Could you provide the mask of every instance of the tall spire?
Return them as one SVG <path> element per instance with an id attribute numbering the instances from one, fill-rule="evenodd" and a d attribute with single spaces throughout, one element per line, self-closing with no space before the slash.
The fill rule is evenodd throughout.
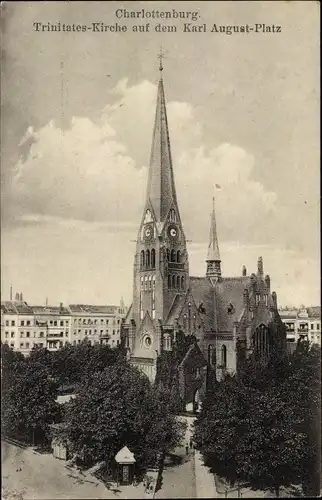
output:
<path id="1" fill-rule="evenodd" d="M 215 209 L 215 199 L 213 196 L 213 206 L 211 216 L 211 220 L 209 240 L 208 250 L 206 262 L 207 262 L 207 270 L 206 275 L 210 277 L 221 277 L 221 262 L 217 234 L 216 226 Z"/>
<path id="2" fill-rule="evenodd" d="M 158 86 L 157 102 L 151 152 L 147 191 L 147 199 L 152 205 L 157 221 L 164 221 L 173 202 L 177 204 L 173 173 L 170 143 L 167 117 L 164 88 L 162 75 L 163 67 L 162 63 L 163 55 L 162 50 L 159 55 L 160 63 L 159 67 L 160 75 Z"/>

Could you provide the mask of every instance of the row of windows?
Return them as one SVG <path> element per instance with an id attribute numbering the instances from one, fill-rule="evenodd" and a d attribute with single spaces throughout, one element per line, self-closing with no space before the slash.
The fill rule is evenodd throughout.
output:
<path id="1" fill-rule="evenodd" d="M 118 341 L 112 340 L 112 345 L 119 345 L 120 343 L 119 339 Z M 78 341 L 74 340 L 73 343 L 74 346 L 81 343 L 81 342 L 80 338 Z M 95 340 L 94 342 L 92 339 L 91 343 L 92 345 L 96 344 L 99 344 L 99 341 Z M 107 342 L 104 344 L 108 344 L 108 342 Z"/>
<path id="2" fill-rule="evenodd" d="M 155 260 L 156 254 L 155 249 L 150 250 L 145 250 L 147 251 L 142 250 L 140 256 L 140 264 L 141 268 L 150 269 L 150 268 L 154 269 L 155 265 L 156 259 Z"/>
<path id="3" fill-rule="evenodd" d="M 168 288 L 171 289 L 182 289 L 182 291 L 185 287 L 185 280 L 184 276 L 168 275 Z"/>
<path id="4" fill-rule="evenodd" d="M 91 329 L 89 330 L 85 329 L 84 332 L 85 335 L 89 334 L 90 335 L 94 334 L 94 335 L 98 333 L 98 331 L 96 329 L 92 331 Z M 117 330 L 113 329 L 112 334 L 112 335 L 119 334 L 119 330 Z M 107 328 L 105 332 L 107 335 L 109 332 L 109 330 Z M 79 329 L 78 332 L 80 335 L 82 332 L 82 330 Z M 103 334 L 104 332 L 104 330 L 100 330 L 100 334 Z M 77 333 L 75 329 L 74 331 L 74 335 L 78 334 Z"/>
<path id="5" fill-rule="evenodd" d="M 295 329 L 295 323 L 293 322 L 285 322 L 285 324 L 288 330 L 290 331 L 294 331 Z M 317 324 L 311 323 L 310 325 L 310 329 L 313 330 L 320 330 L 320 323 L 315 323 Z M 299 325 L 300 329 L 308 330 L 308 323 L 304 323 L 304 324 Z"/>
<path id="6" fill-rule="evenodd" d="M 85 318 L 75 318 L 74 320 L 74 324 L 77 324 L 75 323 L 86 325 L 84 324 L 91 325 L 95 325 L 99 324 L 103 325 L 104 324 L 108 325 L 109 323 L 109 319 L 103 319 L 97 320 L 99 319 Z M 120 324 L 120 319 L 117 319 L 117 322 L 115 318 L 113 320 L 113 324 Z M 99 322 L 100 320 L 100 324 Z"/>
<path id="7" fill-rule="evenodd" d="M 155 285 L 156 277 L 155 275 L 146 275 L 145 277 L 141 277 L 140 282 L 141 280 L 141 290 L 148 290 L 155 289 Z"/>
<path id="8" fill-rule="evenodd" d="M 13 319 L 11 322 L 11 326 L 15 326 L 15 322 Z M 5 325 L 5 326 L 9 326 L 9 320 L 6 320 Z"/>
<path id="9" fill-rule="evenodd" d="M 188 327 L 191 328 L 192 326 L 193 330 L 196 330 L 196 314 L 193 314 L 192 319 L 190 315 L 190 320 L 189 322 L 189 318 L 187 314 L 184 314 L 183 317 L 183 327 L 185 331 Z M 191 322 L 191 318 L 192 320 L 192 325 Z"/>
<path id="10" fill-rule="evenodd" d="M 268 305 L 268 296 L 269 295 L 265 294 L 263 296 L 259 293 L 256 293 L 255 296 L 255 300 L 256 306 L 259 305 L 262 300 L 264 302 L 267 307 Z"/>
<path id="11" fill-rule="evenodd" d="M 50 319 L 49 324 L 53 326 L 58 326 L 58 321 L 56 320 L 51 320 Z M 59 321 L 59 326 L 64 326 L 64 321 L 60 320 L 62 321 Z M 65 321 L 66 327 L 69 323 L 69 321 L 67 320 Z"/>
<path id="12" fill-rule="evenodd" d="M 5 333 L 5 338 L 8 338 L 9 334 L 9 333 L 7 330 Z M 14 338 L 15 336 L 15 332 L 11 332 L 11 338 Z"/>
<path id="13" fill-rule="evenodd" d="M 227 368 L 227 349 L 226 345 L 223 344 L 220 349 L 220 362 L 219 367 L 225 369 Z M 212 366 L 216 366 L 216 347 L 213 345 L 209 345 L 208 348 L 208 363 L 212 365 Z"/>

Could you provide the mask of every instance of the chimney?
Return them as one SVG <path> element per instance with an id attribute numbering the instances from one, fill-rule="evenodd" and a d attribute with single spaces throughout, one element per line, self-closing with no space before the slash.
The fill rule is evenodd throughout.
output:
<path id="1" fill-rule="evenodd" d="M 63 308 L 63 304 L 64 303 L 60 302 L 60 312 L 62 312 Z"/>
<path id="2" fill-rule="evenodd" d="M 20 301 L 23 302 L 23 295 L 21 291 L 20 296 Z"/>
<path id="3" fill-rule="evenodd" d="M 245 265 L 243 265 L 242 270 L 242 276 L 247 276 L 247 270 Z"/>
<path id="4" fill-rule="evenodd" d="M 275 308 L 277 309 L 277 295 L 275 291 L 272 292 L 272 297 L 273 303 Z"/>
<path id="5" fill-rule="evenodd" d="M 12 284 L 10 287 L 10 301 L 12 301 L 12 292 L 13 294 L 12 289 Z"/>
<path id="6" fill-rule="evenodd" d="M 15 295 L 15 301 L 19 301 L 20 297 L 19 293 L 17 292 Z"/>
<path id="7" fill-rule="evenodd" d="M 45 306 L 48 306 L 48 297 L 46 297 Z"/>
<path id="8" fill-rule="evenodd" d="M 257 271 L 258 276 L 263 276 L 263 259 L 264 258 L 260 257 L 259 256 L 257 265 L 258 273 Z"/>

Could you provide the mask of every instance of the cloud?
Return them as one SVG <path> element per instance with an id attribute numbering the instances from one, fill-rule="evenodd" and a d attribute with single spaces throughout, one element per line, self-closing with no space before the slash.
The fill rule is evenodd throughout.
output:
<path id="1" fill-rule="evenodd" d="M 115 103 L 106 105 L 96 122 L 84 117 L 74 117 L 68 129 L 62 129 L 52 121 L 35 132 L 30 125 L 20 143 L 20 147 L 28 146 L 28 154 L 21 157 L 16 166 L 11 185 L 11 198 L 16 211 L 15 216 L 26 223 L 29 216 L 48 217 L 97 223 L 127 225 L 138 224 L 144 204 L 148 161 L 150 151 L 156 99 L 156 86 L 146 80 L 135 86 L 128 86 L 128 79 L 122 79 L 111 93 Z M 209 215 L 211 208 L 214 183 L 219 184 L 222 189 L 216 195 L 218 229 L 222 240 L 259 241 L 267 235 L 261 228 L 264 224 L 266 232 L 270 219 L 276 211 L 276 196 L 253 179 L 256 168 L 254 156 L 239 146 L 226 143 L 212 149 L 203 142 L 203 131 L 192 105 L 184 102 L 168 102 L 168 113 L 175 177 L 181 213 L 188 238 L 203 241 L 209 230 Z"/>

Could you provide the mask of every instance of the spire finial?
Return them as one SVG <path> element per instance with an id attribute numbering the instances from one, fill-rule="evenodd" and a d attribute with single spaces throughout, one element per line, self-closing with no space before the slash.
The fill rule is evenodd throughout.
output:
<path id="1" fill-rule="evenodd" d="M 160 62 L 159 63 L 159 70 L 161 73 L 162 76 L 163 66 L 162 61 L 164 58 L 164 53 L 162 49 L 162 44 L 160 47 L 160 51 L 158 55 L 158 58 Z"/>

